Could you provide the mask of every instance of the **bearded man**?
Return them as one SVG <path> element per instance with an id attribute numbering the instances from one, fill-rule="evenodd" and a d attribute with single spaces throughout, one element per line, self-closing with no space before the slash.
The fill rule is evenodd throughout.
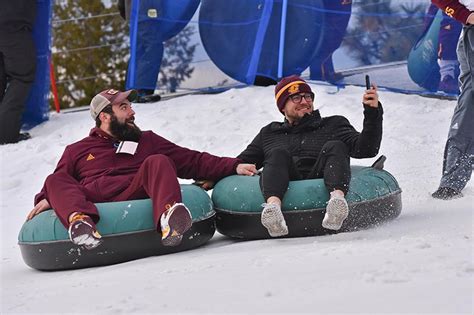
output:
<path id="1" fill-rule="evenodd" d="M 154 221 L 157 231 L 162 232 L 162 243 L 166 246 L 176 246 L 180 244 L 184 233 L 191 228 L 192 220 L 190 212 L 182 202 L 181 190 L 177 178 L 218 180 L 223 177 L 233 174 L 251 174 L 255 172 L 255 166 L 250 164 L 242 164 L 239 159 L 215 156 L 205 152 L 200 152 L 179 146 L 150 131 L 141 131 L 135 123 L 135 114 L 131 102 L 135 100 L 137 93 L 133 90 L 123 92 L 109 88 L 96 95 L 92 100 L 90 106 L 91 115 L 97 126 L 91 130 L 89 136 L 77 142 L 67 146 L 53 174 L 48 176 L 40 193 L 35 196 L 35 206 L 28 215 L 28 219 L 52 207 L 63 225 L 67 228 L 71 241 L 77 245 L 83 245 L 87 249 L 95 248 L 103 241 L 96 227 L 99 217 L 95 203 L 151 198 L 153 207 Z"/>
<path id="2" fill-rule="evenodd" d="M 284 236 L 289 233 L 281 208 L 281 204 L 290 180 L 322 178 L 330 195 L 322 225 L 326 229 L 339 230 L 350 212 L 345 197 L 349 189 L 350 174 L 350 157 L 365 158 L 377 156 L 382 136 L 382 107 L 378 99 L 377 89 L 375 85 L 365 91 L 362 100 L 364 111 L 363 129 L 359 134 L 344 116 L 321 117 L 319 110 L 314 109 L 314 94 L 308 84 L 298 76 L 294 75 L 282 79 L 275 87 L 275 98 L 278 109 L 284 116 L 284 122 L 273 122 L 264 127 L 238 158 L 247 163 L 254 163 L 257 169 L 264 167 L 259 182 L 265 202 L 261 217 L 261 221 L 272 237 Z"/>

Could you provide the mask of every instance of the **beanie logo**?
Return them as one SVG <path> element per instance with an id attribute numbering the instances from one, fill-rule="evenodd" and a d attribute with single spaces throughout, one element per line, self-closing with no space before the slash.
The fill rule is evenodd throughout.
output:
<path id="1" fill-rule="evenodd" d="M 289 95 L 290 94 L 294 94 L 298 92 L 299 92 L 299 84 L 295 84 L 295 85 L 290 86 L 288 90 Z"/>
<path id="2" fill-rule="evenodd" d="M 119 91 L 114 89 L 109 89 L 106 93 L 111 95 L 115 95 L 115 94 L 119 93 Z"/>
<path id="3" fill-rule="evenodd" d="M 95 159 L 95 157 L 90 153 L 87 158 L 86 161 L 89 161 Z"/>

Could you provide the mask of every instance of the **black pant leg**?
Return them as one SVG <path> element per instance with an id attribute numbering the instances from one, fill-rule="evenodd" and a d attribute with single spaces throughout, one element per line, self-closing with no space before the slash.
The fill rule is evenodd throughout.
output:
<path id="1" fill-rule="evenodd" d="M 318 178 L 324 178 L 325 185 L 329 192 L 336 190 L 341 190 L 346 194 L 349 189 L 349 184 L 351 176 L 349 152 L 347 146 L 341 141 L 336 140 L 332 141 L 328 141 L 323 147 L 317 161 L 309 174 L 308 174 L 307 179 Z"/>
<path id="2" fill-rule="evenodd" d="M 5 93 L 7 82 L 7 78 L 6 71 L 3 59 L 4 59 L 4 57 L 2 53 L 0 51 L 0 105 L 2 101 Z"/>
<path id="3" fill-rule="evenodd" d="M 260 185 L 265 202 L 270 196 L 275 196 L 282 199 L 287 190 L 288 186 L 290 180 L 295 180 L 302 179 L 301 175 L 297 171 L 292 159 L 291 155 L 286 149 L 273 149 L 270 153 L 264 164 L 264 168 L 260 177 Z"/>
<path id="4" fill-rule="evenodd" d="M 24 30 L 10 35 L 7 42 L 4 38 L 0 43 L 0 52 L 3 56 L 4 67 L 6 75 L 9 80 L 4 93 L 3 99 L 0 104 L 0 143 L 7 143 L 16 142 L 18 138 L 21 125 L 21 120 L 25 105 L 27 99 L 35 77 L 36 63 L 36 52 L 31 32 Z"/>

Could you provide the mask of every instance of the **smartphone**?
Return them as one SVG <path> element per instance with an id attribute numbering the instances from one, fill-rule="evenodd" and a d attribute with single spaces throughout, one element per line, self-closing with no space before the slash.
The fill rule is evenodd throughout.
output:
<path id="1" fill-rule="evenodd" d="M 371 85 L 370 79 L 369 75 L 365 75 L 365 77 L 366 89 L 369 90 L 372 88 Z"/>

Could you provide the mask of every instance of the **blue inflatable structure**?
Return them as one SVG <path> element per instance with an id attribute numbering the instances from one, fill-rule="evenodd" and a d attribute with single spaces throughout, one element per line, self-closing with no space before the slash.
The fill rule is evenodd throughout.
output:
<path id="1" fill-rule="evenodd" d="M 33 31 L 34 40 L 36 48 L 36 71 L 35 80 L 30 92 L 22 119 L 23 129 L 29 129 L 48 119 L 49 105 L 48 99 L 50 82 L 49 61 L 51 50 L 51 27 L 52 5 L 51 0 L 37 0 L 37 15 Z"/>
<path id="2" fill-rule="evenodd" d="M 181 0 L 177 1 L 157 0 L 136 0 L 132 2 L 132 7 L 130 17 L 130 38 L 131 44 L 130 59 L 126 85 L 127 89 L 144 89 L 155 90 L 164 48 L 163 42 L 179 33 L 185 27 L 196 11 L 200 1 L 198 0 Z"/>
<path id="3" fill-rule="evenodd" d="M 322 42 L 324 43 L 316 53 L 314 58 L 311 63 L 310 68 L 310 79 L 314 80 L 333 81 L 337 81 L 334 76 L 335 72 L 332 57 L 332 55 L 340 46 L 346 33 L 346 31 L 351 15 L 352 1 L 347 1 L 323 0 L 325 12 L 325 16 L 323 29 L 325 30 L 322 36 Z"/>
<path id="4" fill-rule="evenodd" d="M 322 35 L 324 31 L 324 16 L 322 0 L 295 0 L 291 1 L 257 0 L 202 0 L 199 16 L 199 29 L 202 42 L 205 49 L 210 58 L 219 69 L 229 76 L 243 83 L 252 84 L 260 77 L 277 80 L 283 76 L 300 73 L 308 67 L 316 52 L 322 44 Z"/>

